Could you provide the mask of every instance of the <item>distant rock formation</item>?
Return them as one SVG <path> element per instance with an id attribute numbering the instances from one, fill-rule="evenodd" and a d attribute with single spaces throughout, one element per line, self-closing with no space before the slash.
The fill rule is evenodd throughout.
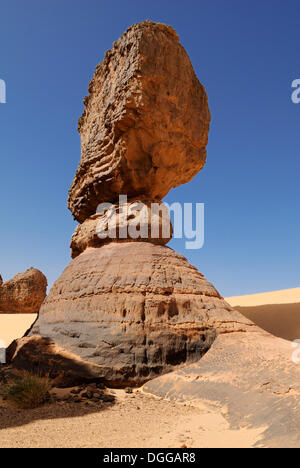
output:
<path id="1" fill-rule="evenodd" d="M 18 274 L 12 279 L 4 283 L 0 275 L 0 314 L 7 313 L 38 313 L 41 305 L 46 297 L 47 281 L 46 277 L 38 269 L 31 268 L 23 273 Z"/>

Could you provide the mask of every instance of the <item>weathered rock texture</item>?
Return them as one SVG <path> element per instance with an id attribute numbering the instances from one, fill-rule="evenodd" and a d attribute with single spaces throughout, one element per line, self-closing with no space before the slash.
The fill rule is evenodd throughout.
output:
<path id="1" fill-rule="evenodd" d="M 111 209 L 102 214 L 99 213 L 92 216 L 82 223 L 78 225 L 73 235 L 70 247 L 72 251 L 71 255 L 74 259 L 88 247 L 99 247 L 109 242 L 126 242 L 130 241 L 134 242 L 141 241 L 148 242 L 155 244 L 165 245 L 171 240 L 173 229 L 168 210 L 166 206 L 161 202 L 159 203 L 144 199 L 140 200 L 129 201 L 122 205 L 118 204 L 112 205 Z"/>
<path id="2" fill-rule="evenodd" d="M 165 246 L 147 242 L 115 242 L 104 244 L 95 234 L 97 223 L 105 227 L 106 221 L 94 212 L 100 202 L 115 202 L 122 193 L 134 198 L 161 199 L 170 189 L 190 180 L 205 164 L 207 136 L 210 118 L 205 91 L 195 76 L 192 66 L 173 28 L 145 21 L 128 29 L 98 67 L 89 87 L 90 94 L 85 101 L 85 111 L 79 123 L 82 145 L 82 159 L 70 191 L 69 206 L 75 218 L 81 222 L 72 239 L 73 260 L 56 282 L 41 308 L 38 319 L 25 337 L 12 343 L 7 352 L 8 360 L 18 368 L 44 371 L 55 377 L 57 385 L 71 385 L 84 380 L 101 380 L 111 386 L 135 386 L 173 370 L 177 371 L 148 382 L 143 390 L 159 396 L 217 406 L 225 413 L 233 429 L 248 427 L 261 428 L 262 435 L 261 446 L 278 447 L 300 447 L 299 399 L 300 393 L 300 367 L 292 362 L 291 344 L 268 335 L 229 306 L 207 280 L 180 255 Z M 45 295 L 46 281 L 42 274 L 31 270 L 23 277 L 0 285 L 0 310 L 36 312 Z M 118 227 L 126 225 L 130 219 L 121 217 Z"/>
<path id="3" fill-rule="evenodd" d="M 97 205 L 101 202 L 115 202 L 120 194 L 127 194 L 130 198 L 144 195 L 152 199 L 162 199 L 172 187 L 176 187 L 191 180 L 205 164 L 207 139 L 209 128 L 210 116 L 205 89 L 197 79 L 191 63 L 173 28 L 162 24 L 146 21 L 129 28 L 106 54 L 105 59 L 97 67 L 89 88 L 90 95 L 85 98 L 85 110 L 79 122 L 82 151 L 80 164 L 69 193 L 69 207 L 76 219 L 81 223 L 96 212 Z"/>
<path id="4" fill-rule="evenodd" d="M 175 32 L 171 27 L 147 21 L 129 28 L 97 68 L 89 87 L 90 94 L 85 100 L 85 110 L 79 122 L 82 150 L 81 162 L 69 193 L 69 208 L 80 223 L 73 236 L 71 246 L 73 260 L 53 287 L 41 310 L 37 321 L 25 337 L 9 346 L 8 356 L 16 366 L 31 368 L 35 366 L 51 373 L 56 369 L 61 384 L 78 379 L 101 379 L 113 386 L 139 385 L 182 364 L 199 359 L 206 353 L 219 333 L 228 333 L 233 330 L 251 330 L 252 324 L 231 309 L 207 280 L 181 256 L 164 246 L 170 239 L 172 231 L 169 215 L 166 222 L 170 232 L 164 235 L 160 214 L 152 214 L 146 220 L 130 210 L 134 202 L 143 201 L 147 215 L 152 201 L 160 201 L 174 187 L 189 181 L 205 164 L 210 115 L 205 90 L 196 77 L 192 65 Z M 101 202 L 117 204 L 120 195 L 127 195 L 126 205 L 130 214 L 118 213 L 116 239 L 98 237 L 100 233 L 112 229 L 105 212 L 95 214 Z M 123 237 L 123 228 L 133 228 L 137 235 L 132 235 L 132 231 Z M 155 236 L 152 230 L 154 223 L 160 226 Z"/>
<path id="5" fill-rule="evenodd" d="M 37 321 L 17 352 L 12 353 L 16 365 L 29 367 L 35 362 L 39 368 L 53 369 L 53 358 L 49 357 L 49 346 L 58 346 L 67 353 L 82 359 L 82 366 L 89 367 L 86 378 L 101 378 L 112 386 L 139 385 L 186 362 L 198 360 L 207 352 L 218 334 L 251 330 L 253 325 L 230 307 L 206 279 L 180 255 L 169 248 L 144 242 L 131 243 L 111 243 L 100 248 L 88 248 L 71 263 L 56 282 L 42 307 Z M 44 337 L 47 351 L 40 353 L 41 343 L 37 337 Z M 71 366 L 65 369 L 65 379 L 70 380 Z"/>
<path id="6" fill-rule="evenodd" d="M 47 279 L 38 269 L 31 268 L 23 273 L 18 274 L 12 279 L 4 283 L 0 277 L 0 313 L 37 313 L 46 296 L 47 283 Z"/>

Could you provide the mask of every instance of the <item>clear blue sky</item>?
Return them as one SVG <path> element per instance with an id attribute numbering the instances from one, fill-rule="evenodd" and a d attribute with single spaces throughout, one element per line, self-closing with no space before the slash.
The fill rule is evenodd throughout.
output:
<path id="1" fill-rule="evenodd" d="M 121 1 L 81 0 L 1 0 L 0 5 L 0 77 L 7 83 L 7 104 L 0 104 L 0 189 L 1 203 L 0 270 L 5 280 L 31 266 L 39 268 L 47 275 L 50 285 L 57 278 L 70 259 L 69 242 L 76 224 L 66 206 L 67 192 L 80 159 L 80 142 L 76 123 L 83 110 L 82 102 L 94 69 L 115 40 L 132 24 L 147 19 L 167 23 L 175 27 L 201 81 L 207 89 L 212 116 L 207 165 L 190 183 L 174 190 L 166 197 L 166 201 L 204 202 L 206 206 L 206 240 L 204 248 L 198 251 L 184 251 L 184 241 L 174 240 L 169 244 L 184 255 L 206 275 L 224 295 L 237 295 L 299 286 L 300 249 L 299 188 L 299 138 L 300 106 L 291 102 L 291 81 L 300 77 L 299 58 L 300 32 L 300 0 L 184 0 Z"/>

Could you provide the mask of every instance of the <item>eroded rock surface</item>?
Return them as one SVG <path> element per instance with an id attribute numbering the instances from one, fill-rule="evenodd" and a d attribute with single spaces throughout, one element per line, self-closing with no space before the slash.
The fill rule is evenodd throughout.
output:
<path id="1" fill-rule="evenodd" d="M 166 206 L 161 202 L 150 200 L 140 199 L 142 200 L 132 200 L 125 203 L 112 205 L 106 212 L 96 214 L 87 219 L 83 223 L 78 225 L 72 237 L 71 246 L 71 255 L 74 259 L 88 247 L 100 247 L 109 242 L 136 242 L 140 241 L 163 245 L 167 244 L 172 238 L 173 229 L 168 210 Z"/>
<path id="2" fill-rule="evenodd" d="M 196 76 L 190 60 L 173 28 L 162 24 L 146 21 L 130 27 L 106 54 L 105 59 L 97 67 L 89 88 L 90 93 L 85 99 L 85 110 L 79 122 L 82 152 L 79 167 L 70 190 L 68 206 L 77 220 L 81 223 L 96 212 L 97 205 L 101 202 L 115 202 L 120 194 L 127 194 L 130 198 L 143 195 L 153 199 L 162 199 L 171 189 L 189 181 L 201 170 L 205 163 L 210 117 L 206 92 Z"/>
<path id="3" fill-rule="evenodd" d="M 40 312 L 38 320 L 23 341 L 12 344 L 13 353 L 9 353 L 15 365 L 31 367 L 34 362 L 44 361 L 45 367 L 58 362 L 53 354 L 67 353 L 92 366 L 97 376 L 116 386 L 138 385 L 179 365 L 198 359 L 208 350 L 215 338 L 219 324 L 232 328 L 232 311 L 209 282 L 181 256 L 163 246 L 170 240 L 172 234 L 171 221 L 167 219 L 169 233 L 165 235 L 160 217 L 152 214 L 146 222 L 134 213 L 118 218 L 116 239 L 109 243 L 98 234 L 106 229 L 107 219 L 96 211 L 102 202 L 116 204 L 122 194 L 128 197 L 128 207 L 138 200 L 145 201 L 147 213 L 151 201 L 160 201 L 172 188 L 187 182 L 201 170 L 205 163 L 210 117 L 206 92 L 196 76 L 190 60 L 172 27 L 146 20 L 129 28 L 106 54 L 105 58 L 97 67 L 84 102 L 86 108 L 78 123 L 81 140 L 81 161 L 69 193 L 68 205 L 74 216 L 81 224 L 74 233 L 71 244 L 73 260 L 53 287 Z M 61 359 L 66 373 L 73 370 L 70 360 Z M 130 232 L 124 237 L 120 233 L 124 227 L 142 233 L 135 236 Z M 153 235 L 152 230 L 155 220 L 159 221 L 159 232 Z M 246 326 L 246 319 L 239 326 Z"/>
<path id="4" fill-rule="evenodd" d="M 100 202 L 116 203 L 122 193 L 130 198 L 162 199 L 172 187 L 188 182 L 204 166 L 210 117 L 205 90 L 198 80 L 188 57 L 172 27 L 147 21 L 130 27 L 107 53 L 91 81 L 83 115 L 79 122 L 82 150 L 81 162 L 69 193 L 69 208 L 80 223 L 72 239 L 72 254 L 75 258 L 56 282 L 40 310 L 38 320 L 25 337 L 12 343 L 7 352 L 8 361 L 18 368 L 37 369 L 52 374 L 60 385 L 69 385 L 84 380 L 100 380 L 111 386 L 127 387 L 145 384 L 144 391 L 163 397 L 219 407 L 234 429 L 254 427 L 261 429 L 262 439 L 259 445 L 269 447 L 300 446 L 299 398 L 300 394 L 300 366 L 292 361 L 292 344 L 267 334 L 230 307 L 208 281 L 180 255 L 165 246 L 147 242 L 115 242 L 104 244 L 95 234 L 96 224 L 107 223 L 95 212 Z M 45 296 L 46 280 L 40 272 L 31 271 L 11 281 L 0 285 L 0 311 L 36 312 Z M 117 227 L 125 226 L 129 219 L 121 219 Z"/>
<path id="5" fill-rule="evenodd" d="M 47 280 L 43 273 L 36 269 L 32 268 L 23 273 L 18 274 L 8 281 L 3 283 L 2 278 L 0 278 L 0 313 L 31 313 L 29 314 L 37 313 L 46 296 Z"/>
<path id="6" fill-rule="evenodd" d="M 253 324 L 232 309 L 220 296 L 214 287 L 180 255 L 169 248 L 144 242 L 111 243 L 100 248 L 88 248 L 71 263 L 56 282 L 40 311 L 39 318 L 30 332 L 28 340 L 33 336 L 42 337 L 69 353 L 74 355 L 93 368 L 94 377 L 102 378 L 111 386 L 139 385 L 152 378 L 169 371 L 186 362 L 192 362 L 199 359 L 208 351 L 218 334 L 240 331 L 251 331 Z M 40 367 L 52 367 L 49 353 L 41 353 L 32 346 L 27 361 L 21 345 L 22 360 L 14 355 L 16 365 L 20 362 L 25 366 L 44 359 Z"/>

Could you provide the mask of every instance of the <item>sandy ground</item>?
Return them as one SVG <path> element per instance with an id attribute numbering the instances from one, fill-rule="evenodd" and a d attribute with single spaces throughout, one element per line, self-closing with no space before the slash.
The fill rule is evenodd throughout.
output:
<path id="1" fill-rule="evenodd" d="M 175 403 L 138 392 L 127 394 L 119 389 L 116 393 L 116 403 L 104 409 L 93 407 L 86 407 L 81 403 L 58 403 L 33 410 L 18 410 L 5 407 L 0 403 L 0 448 L 90 448 L 179 448 L 185 446 L 189 448 L 228 448 L 251 448 L 259 440 L 262 429 L 249 430 L 245 429 L 237 431 L 229 429 L 229 425 L 220 411 L 215 411 L 204 407 L 197 407 Z"/>
<path id="2" fill-rule="evenodd" d="M 227 302 L 249 319 L 265 330 L 274 335 L 290 341 L 300 339 L 300 287 L 294 289 L 284 290 L 266 293 L 226 298 Z"/>
<path id="3" fill-rule="evenodd" d="M 18 410 L 8 407 L 0 399 L 0 448 L 11 447 L 83 447 L 132 448 L 136 447 L 163 448 L 178 448 L 184 446 L 189 448 L 204 447 L 222 448 L 253 447 L 260 440 L 265 428 L 246 429 L 232 430 L 229 425 L 226 410 L 207 406 L 205 402 L 183 404 L 136 391 L 132 395 L 120 390 L 115 392 L 117 403 L 101 408 L 97 405 L 88 407 L 83 403 L 78 404 L 61 402 L 33 410 Z M 226 299 L 229 303 L 263 328 L 278 336 L 289 339 L 300 338 L 300 288 Z M 14 338 L 21 337 L 36 319 L 35 315 L 0 315 L 0 337 L 8 346 Z"/>
<path id="4" fill-rule="evenodd" d="M 30 327 L 35 320 L 37 316 L 36 314 L 0 314 L 0 340 L 4 341 L 7 347 L 15 339 L 23 336 L 24 334 Z"/>

